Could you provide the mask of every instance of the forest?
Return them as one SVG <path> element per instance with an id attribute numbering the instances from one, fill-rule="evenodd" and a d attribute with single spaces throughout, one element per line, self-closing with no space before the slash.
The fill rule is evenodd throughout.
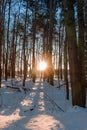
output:
<path id="1" fill-rule="evenodd" d="M 0 130 L 87 130 L 87 0 L 0 0 Z"/>
<path id="2" fill-rule="evenodd" d="M 69 88 L 71 85 L 72 98 L 72 102 L 73 106 L 76 105 L 83 107 L 86 107 L 86 98 L 87 76 L 87 0 L 15 0 L 0 0 L 0 88 L 1 86 L 3 78 L 7 81 L 9 78 L 12 79 L 19 77 L 23 80 L 23 87 L 25 86 L 26 80 L 29 77 L 35 83 L 36 79 L 39 77 L 43 78 L 43 81 L 47 81 L 51 86 L 54 86 L 54 81 L 55 77 L 58 81 L 64 80 L 64 84 L 66 85 L 66 98 L 69 99 Z M 42 64 L 42 68 L 40 71 L 39 64 L 42 60 L 46 64 L 46 68 L 43 69 L 45 65 Z M 57 87 L 62 87 L 59 83 Z"/>

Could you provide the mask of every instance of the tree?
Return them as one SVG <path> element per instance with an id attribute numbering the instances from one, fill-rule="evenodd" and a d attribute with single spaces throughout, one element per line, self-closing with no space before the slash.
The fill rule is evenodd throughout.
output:
<path id="1" fill-rule="evenodd" d="M 85 53 L 84 57 L 85 67 L 85 86 L 87 86 L 87 77 L 86 79 L 87 71 L 87 1 L 85 0 L 84 1 L 84 25 L 85 23 L 84 27 L 85 29 L 84 30 L 84 34 L 85 46 L 84 44 L 85 48 L 85 52 L 83 53 Z"/>
<path id="2" fill-rule="evenodd" d="M 27 23 L 27 19 L 28 7 L 28 2 L 27 0 L 26 7 L 25 18 L 24 31 L 23 44 L 23 48 L 24 60 L 24 73 L 23 86 L 25 86 L 25 82 L 27 70 L 26 72 L 27 69 L 26 66 L 26 57 L 25 53 L 26 55 L 25 51 L 26 52 L 25 48 L 26 44 L 26 29 L 27 25 L 26 27 Z"/>
<path id="3" fill-rule="evenodd" d="M 49 0 L 45 1 L 45 3 L 47 8 L 48 14 L 49 25 L 48 30 L 48 60 L 47 58 L 48 64 L 48 70 L 47 70 L 49 74 L 49 75 L 48 79 L 50 84 L 53 85 L 54 85 L 54 81 L 53 80 L 54 74 L 52 60 L 52 53 L 53 47 L 52 49 L 53 45 L 53 36 L 54 24 L 55 18 L 56 4 L 57 6 L 56 1 L 52 0 Z"/>
<path id="4" fill-rule="evenodd" d="M 82 90 L 83 88 L 80 81 L 80 71 L 78 55 L 77 45 L 76 36 L 75 22 L 74 15 L 74 2 L 72 1 L 67 0 L 67 8 L 66 19 L 65 23 L 66 21 L 66 28 L 67 38 L 68 46 L 69 58 L 70 74 L 71 83 L 72 93 L 72 101 L 73 105 L 78 105 L 84 107 L 85 107 L 85 103 L 82 99 L 83 92 Z"/>
<path id="5" fill-rule="evenodd" d="M 14 19 L 13 32 L 12 30 L 13 33 L 12 38 L 11 51 L 10 53 L 11 57 L 11 62 L 10 60 L 11 64 L 11 78 L 15 78 L 15 67 L 16 55 L 16 51 L 15 38 L 15 33 L 16 19 L 16 15 L 14 15 Z"/>
<path id="6" fill-rule="evenodd" d="M 32 27 L 33 31 L 33 48 L 32 61 L 32 68 L 33 76 L 32 74 L 33 82 L 35 82 L 36 74 L 36 69 L 35 56 L 35 47 L 36 33 L 36 8 L 34 6 L 33 15 Z"/>
<path id="7" fill-rule="evenodd" d="M 3 9 L 2 11 L 3 7 L 3 2 L 4 1 L 0 0 L 0 88 L 1 86 L 2 71 L 2 66 L 1 68 L 2 60 L 2 46 L 3 32 Z"/>
<path id="8" fill-rule="evenodd" d="M 7 80 L 8 74 L 8 56 L 10 43 L 9 36 L 10 32 L 9 34 L 10 23 L 10 19 L 11 7 L 11 0 L 9 0 L 8 3 L 9 7 L 8 12 L 8 19 L 7 32 L 7 48 L 6 55 L 5 68 L 5 80 Z"/>
<path id="9" fill-rule="evenodd" d="M 69 99 L 69 90 L 68 77 L 68 52 L 67 39 L 67 33 L 66 36 L 64 46 L 64 78 L 66 85 L 66 99 Z"/>
<path id="10" fill-rule="evenodd" d="M 78 43 L 79 57 L 79 63 L 80 69 L 79 67 L 80 73 L 80 80 L 82 95 L 80 96 L 81 98 L 82 105 L 83 107 L 86 103 L 86 94 L 85 79 L 85 68 L 84 70 L 85 66 L 84 60 L 86 59 L 84 59 L 85 53 L 85 48 L 84 33 L 84 11 L 83 13 L 84 1 L 82 0 L 77 0 L 77 11 L 78 15 L 77 13 L 78 19 Z"/>

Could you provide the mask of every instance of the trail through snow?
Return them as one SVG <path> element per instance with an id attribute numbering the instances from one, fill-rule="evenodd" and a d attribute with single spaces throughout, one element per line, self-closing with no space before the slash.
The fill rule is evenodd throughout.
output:
<path id="1" fill-rule="evenodd" d="M 31 80 L 27 80 L 26 83 L 26 88 L 29 88 L 28 91 L 24 92 L 24 91 L 19 92 L 19 91 L 9 88 L 6 87 L 7 84 L 10 84 L 10 81 L 6 82 L 2 82 L 2 87 L 0 90 L 0 130 L 87 130 L 87 108 L 81 108 L 77 106 L 73 107 L 72 108 L 71 101 L 71 97 L 70 95 L 70 99 L 68 102 L 65 98 L 65 87 L 60 88 L 60 89 L 55 86 L 50 86 L 47 82 L 37 81 L 34 85 Z M 46 94 L 50 96 L 53 101 L 55 101 L 56 102 L 54 103 L 49 100 L 49 98 L 47 98 Z M 63 113 L 55 104 L 56 103 L 57 104 L 65 111 Z M 18 87 L 22 87 L 21 81 L 17 82 Z"/>

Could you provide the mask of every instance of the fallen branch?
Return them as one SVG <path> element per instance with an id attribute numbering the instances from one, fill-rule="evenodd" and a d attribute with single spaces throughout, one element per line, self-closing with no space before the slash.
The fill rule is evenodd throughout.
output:
<path id="1" fill-rule="evenodd" d="M 19 91 L 20 92 L 22 92 L 23 89 L 26 93 L 26 91 L 30 91 L 30 89 L 28 88 L 23 87 L 23 88 L 13 86 L 9 86 L 7 85 L 8 88 L 15 89 Z"/>
<path id="2" fill-rule="evenodd" d="M 64 84 L 60 84 L 57 88 L 61 87 L 62 86 L 66 85 L 66 83 L 62 83 Z M 68 84 L 70 83 L 69 81 Z"/>
<path id="3" fill-rule="evenodd" d="M 10 86 L 7 85 L 6 87 L 9 88 L 19 90 L 17 91 L 21 92 L 19 88 L 18 87 Z"/>

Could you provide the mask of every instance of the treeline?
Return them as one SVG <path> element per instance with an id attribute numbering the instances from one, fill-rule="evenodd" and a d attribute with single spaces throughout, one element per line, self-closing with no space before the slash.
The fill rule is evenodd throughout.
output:
<path id="1" fill-rule="evenodd" d="M 6 80 L 9 78 L 15 78 L 15 76 L 23 76 L 23 86 L 25 86 L 25 81 L 28 74 L 32 79 L 35 83 L 36 75 L 36 69 L 38 64 L 40 60 L 44 60 L 48 65 L 46 70 L 44 73 L 44 78 L 52 85 L 54 85 L 54 74 L 56 74 L 59 80 L 64 78 L 66 85 L 66 98 L 69 99 L 69 82 L 71 83 L 72 95 L 72 104 L 81 106 L 85 108 L 86 100 L 86 89 L 87 81 L 86 77 L 87 71 L 87 4 L 86 0 L 49 0 L 4 0 L 0 0 L 0 86 L 2 77 Z M 69 78 L 70 75 L 70 80 Z"/>

